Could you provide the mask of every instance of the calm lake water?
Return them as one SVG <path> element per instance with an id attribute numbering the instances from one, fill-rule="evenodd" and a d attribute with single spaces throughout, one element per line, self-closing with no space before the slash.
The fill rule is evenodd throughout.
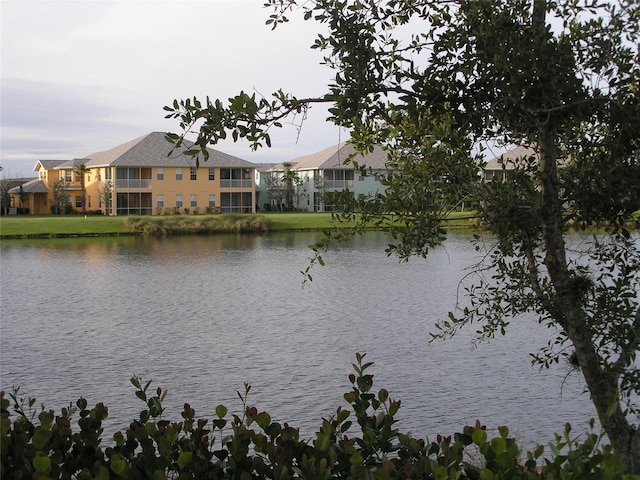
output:
<path id="1" fill-rule="evenodd" d="M 577 432 L 586 431 L 595 412 L 579 378 L 564 365 L 541 371 L 531 366 L 528 354 L 545 345 L 553 333 L 527 318 L 514 323 L 506 336 L 472 349 L 473 327 L 449 341 L 429 343 L 434 324 L 455 307 L 458 282 L 477 256 L 466 235 L 454 235 L 428 258 L 401 263 L 383 252 L 388 240 L 383 234 L 368 234 L 325 256 L 326 267 L 313 267 L 313 282 L 303 288 L 301 271 L 307 266 L 311 253 L 308 247 L 319 235 L 298 233 L 249 236 L 186 237 L 161 239 L 121 238 L 8 241 L 1 242 L 1 388 L 9 391 L 14 384 L 49 407 L 58 409 L 83 396 L 92 404 L 102 401 L 109 407 L 107 434 L 125 428 L 143 407 L 128 380 L 135 373 L 168 390 L 168 419 L 176 419 L 183 403 L 189 401 L 198 416 L 212 417 L 217 404 L 225 404 L 233 414 L 242 411 L 236 392 L 246 383 L 253 385 L 248 402 L 270 413 L 274 419 L 299 427 L 304 437 L 311 438 L 322 420 L 345 403 L 341 395 L 351 388 L 347 378 L 356 352 L 367 352 L 378 388 L 385 387 L 401 403 L 399 428 L 420 437 L 454 433 L 478 418 L 490 428 L 508 424 L 526 447 L 536 442 L 547 444 L 569 421 Z"/>

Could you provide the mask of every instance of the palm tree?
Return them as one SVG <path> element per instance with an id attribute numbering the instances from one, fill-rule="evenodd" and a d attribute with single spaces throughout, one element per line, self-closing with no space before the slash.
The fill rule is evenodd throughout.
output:
<path id="1" fill-rule="evenodd" d="M 82 214 L 86 214 L 86 199 L 85 178 L 85 174 L 90 171 L 85 164 L 80 164 L 76 166 L 74 171 L 75 175 L 80 178 L 81 194 L 81 202 Z"/>
<path id="2" fill-rule="evenodd" d="M 291 170 L 292 163 L 286 162 L 282 164 L 285 170 L 283 177 L 285 184 L 286 193 L 285 200 L 286 211 L 292 211 L 294 208 L 293 200 L 294 194 L 293 190 L 294 190 L 293 184 L 297 174 Z"/>

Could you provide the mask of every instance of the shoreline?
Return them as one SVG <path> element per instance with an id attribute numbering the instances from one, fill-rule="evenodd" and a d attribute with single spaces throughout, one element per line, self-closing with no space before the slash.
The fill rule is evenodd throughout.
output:
<path id="1" fill-rule="evenodd" d="M 276 213 L 155 216 L 87 216 L 24 216 L 0 217 L 0 240 L 12 240 L 66 238 L 136 236 L 158 237 L 184 235 L 251 234 L 258 234 L 282 232 L 304 232 L 321 231 L 334 228 L 351 228 L 354 223 L 340 223 L 334 220 L 331 213 L 299 212 Z M 468 212 L 460 213 L 447 220 L 445 230 L 476 230 L 480 229 L 477 219 Z M 371 231 L 384 229 L 371 227 Z"/>

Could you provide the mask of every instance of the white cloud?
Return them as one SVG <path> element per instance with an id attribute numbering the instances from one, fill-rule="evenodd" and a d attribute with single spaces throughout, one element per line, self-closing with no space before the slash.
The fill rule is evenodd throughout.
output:
<path id="1" fill-rule="evenodd" d="M 317 25 L 298 19 L 272 31 L 265 23 L 270 11 L 262 8 L 262 0 L 161 1 L 157 0 L 110 1 L 4 0 L 1 5 L 2 119 L 1 163 L 3 167 L 21 159 L 32 157 L 33 164 L 39 158 L 77 157 L 108 148 L 151 131 L 177 129 L 177 124 L 164 119 L 162 107 L 175 99 L 195 96 L 225 99 L 241 90 L 255 90 L 266 95 L 279 88 L 302 96 L 323 94 L 332 72 L 320 65 L 321 54 L 309 48 L 314 38 Z M 226 143 L 216 148 L 252 161 L 281 161 L 322 149 L 340 140 L 338 128 L 326 124 L 326 109 L 315 107 L 296 144 L 297 132 L 294 127 L 272 132 L 274 150 L 252 155 L 247 146 Z"/>

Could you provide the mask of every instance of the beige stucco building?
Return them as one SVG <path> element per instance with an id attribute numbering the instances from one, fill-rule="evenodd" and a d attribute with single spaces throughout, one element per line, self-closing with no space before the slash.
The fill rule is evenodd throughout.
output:
<path id="1" fill-rule="evenodd" d="M 210 148 L 208 160 L 197 165 L 193 159 L 179 153 L 169 154 L 171 147 L 162 132 L 153 132 L 106 151 L 94 153 L 82 158 L 70 160 L 39 160 L 34 169 L 38 174 L 37 178 L 11 190 L 14 205 L 26 208 L 33 214 L 53 213 L 55 190 L 62 191 L 66 198 L 67 209 L 82 211 L 82 181 L 84 176 L 85 210 L 112 215 L 144 215 L 178 213 L 254 213 L 256 206 L 255 164 Z M 83 164 L 85 173 L 80 174 L 77 168 Z"/>

